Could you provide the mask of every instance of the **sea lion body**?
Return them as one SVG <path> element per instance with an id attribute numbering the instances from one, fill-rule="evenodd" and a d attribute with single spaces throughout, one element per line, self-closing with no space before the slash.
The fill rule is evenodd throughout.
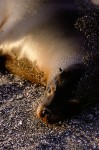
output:
<path id="1" fill-rule="evenodd" d="M 72 64 L 83 61 L 82 60 L 81 44 L 83 43 L 81 35 L 75 28 L 74 25 L 75 22 L 78 17 L 78 11 L 74 5 L 75 5 L 75 1 L 66 2 L 57 0 L 52 2 L 48 1 L 49 2 L 42 1 L 42 3 L 30 0 L 27 4 L 27 1 L 22 2 L 24 1 L 17 2 L 13 1 L 12 5 L 10 7 L 12 8 L 9 8 L 9 1 L 7 0 L 2 2 L 1 3 L 1 14 L 5 15 L 1 20 L 1 26 L 0 30 L 1 32 L 0 36 L 1 48 L 5 54 L 11 55 L 14 53 L 12 52 L 17 53 L 18 57 L 18 59 L 25 58 L 32 62 L 37 61 L 37 64 L 38 68 L 46 74 L 48 83 L 59 71 L 59 68 L 64 69 Z M 3 13 L 6 12 L 6 8 L 8 12 L 8 14 Z M 4 10 L 2 5 L 6 6 Z M 72 7 L 73 11 L 69 10 L 72 9 L 69 7 Z M 30 7 L 30 10 L 26 10 L 29 9 Z M 22 11 L 21 9 L 22 6 Z"/>
<path id="2" fill-rule="evenodd" d="M 70 83 L 64 86 L 67 90 L 68 89 L 69 99 L 73 89 L 72 90 L 71 86 L 75 87 L 78 82 L 85 72 L 85 65 L 83 61 L 83 56 L 86 52 L 83 52 L 82 48 L 84 37 L 82 33 L 75 28 L 75 23 L 79 16 L 79 10 L 75 3 L 75 0 L 66 1 L 64 0 L 52 0 L 54 1 L 46 0 L 48 1 L 43 0 L 39 1 L 40 0 L 19 0 L 15 1 L 9 0 L 0 0 L 0 47 L 2 55 L 4 55 L 9 59 L 6 63 L 7 68 L 13 72 L 26 78 L 34 82 L 34 81 L 38 82 L 34 78 L 37 76 L 32 76 L 33 69 L 28 69 L 24 70 L 26 66 L 32 68 L 35 63 L 39 71 L 35 71 L 34 73 L 43 72 L 46 79 L 47 89 L 52 86 L 53 82 L 56 88 L 57 89 L 59 80 L 56 80 L 57 77 L 64 80 Z M 38 107 L 37 112 L 37 116 L 41 118 L 42 120 L 46 122 L 53 118 L 52 120 L 57 120 L 54 118 L 59 118 L 57 113 L 66 107 L 67 108 L 72 106 L 67 103 L 63 103 L 61 98 L 65 99 L 61 92 L 65 93 L 65 89 L 61 87 L 59 89 L 52 92 L 54 96 L 51 95 L 51 99 L 47 94 L 44 102 Z M 21 69 L 17 67 L 21 67 L 21 63 L 23 59 L 29 60 L 29 65 L 26 61 L 23 68 Z M 55 99 L 55 93 L 59 94 L 59 99 L 56 101 L 57 95 Z M 17 64 L 15 68 L 13 65 L 15 60 L 17 60 Z M 52 104 L 51 108 L 47 111 L 46 107 Z M 67 75 L 69 70 L 73 70 L 68 77 Z M 75 99 L 72 103 L 79 104 Z M 51 109 L 56 108 L 55 114 Z M 60 74 L 65 74 L 64 79 Z M 50 104 L 46 103 L 50 98 Z M 42 84 L 42 79 L 38 81 Z M 55 103 L 53 106 L 53 101 Z M 49 111 L 51 112 L 49 116 Z M 53 117 L 48 117 L 51 115 Z M 28 72 L 31 70 L 31 73 Z M 45 94 L 48 91 L 46 90 Z"/>

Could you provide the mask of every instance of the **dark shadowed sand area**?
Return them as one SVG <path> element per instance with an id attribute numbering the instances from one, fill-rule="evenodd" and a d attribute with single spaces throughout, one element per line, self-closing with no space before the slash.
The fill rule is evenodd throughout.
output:
<path id="1" fill-rule="evenodd" d="M 6 72 L 7 73 L 0 73 L 0 150 L 55 150 L 53 149 L 60 150 L 98 150 L 99 148 L 99 105 L 95 105 L 83 111 L 82 114 L 75 116 L 71 119 L 65 120 L 62 124 L 60 121 L 57 125 L 49 126 L 43 124 L 40 120 L 35 117 L 35 111 L 37 107 L 40 102 L 39 98 L 43 95 L 44 91 L 44 87 L 38 87 L 35 85 L 27 81 L 25 81 L 13 75 Z"/>

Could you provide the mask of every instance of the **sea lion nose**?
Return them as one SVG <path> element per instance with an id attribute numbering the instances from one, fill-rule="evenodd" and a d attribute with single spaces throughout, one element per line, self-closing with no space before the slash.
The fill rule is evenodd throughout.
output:
<path id="1" fill-rule="evenodd" d="M 36 112 L 37 117 L 41 119 L 43 122 L 47 123 L 51 117 L 52 116 L 52 112 L 51 109 L 47 108 L 46 106 L 40 105 L 39 105 Z"/>
<path id="2" fill-rule="evenodd" d="M 43 118 L 50 116 L 50 111 L 49 110 L 45 108 L 45 109 L 41 111 L 40 117 Z"/>

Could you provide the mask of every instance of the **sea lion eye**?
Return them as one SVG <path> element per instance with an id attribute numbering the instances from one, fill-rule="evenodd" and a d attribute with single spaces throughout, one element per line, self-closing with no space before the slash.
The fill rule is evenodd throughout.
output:
<path id="1" fill-rule="evenodd" d="M 55 87 L 53 86 L 47 90 L 48 95 L 49 94 L 53 94 L 55 90 Z"/>
<path id="2" fill-rule="evenodd" d="M 50 89 L 49 88 L 47 92 L 49 93 L 47 94 L 51 94 L 51 90 L 52 92 L 51 88 Z"/>
<path id="3" fill-rule="evenodd" d="M 59 71 L 62 72 L 62 68 L 59 68 Z"/>

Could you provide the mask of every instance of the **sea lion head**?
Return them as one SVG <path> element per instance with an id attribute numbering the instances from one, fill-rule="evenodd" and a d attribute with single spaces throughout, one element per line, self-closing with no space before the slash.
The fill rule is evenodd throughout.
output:
<path id="1" fill-rule="evenodd" d="M 73 65 L 67 69 L 64 70 L 60 69 L 60 73 L 56 76 L 53 79 L 48 85 L 46 89 L 44 97 L 44 101 L 38 106 L 37 111 L 37 116 L 42 120 L 47 123 L 53 123 L 63 119 L 64 117 L 72 115 L 73 113 L 77 111 L 80 105 L 80 101 L 75 97 L 76 93 L 73 91 L 76 91 L 77 86 L 79 81 L 83 75 L 85 71 L 85 69 L 84 65 L 80 64 L 77 64 Z"/>

